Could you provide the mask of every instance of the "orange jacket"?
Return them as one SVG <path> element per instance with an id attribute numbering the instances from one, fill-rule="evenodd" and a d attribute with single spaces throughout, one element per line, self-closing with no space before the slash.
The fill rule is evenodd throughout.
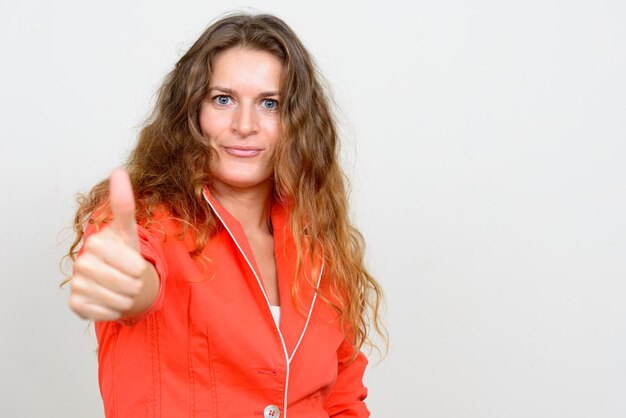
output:
<path id="1" fill-rule="evenodd" d="M 161 281 L 159 293 L 153 305 L 141 316 L 131 323 L 113 322 L 97 322 L 99 380 L 106 416 L 110 418 L 179 417 L 290 417 L 294 418 L 323 417 L 369 417 L 364 401 L 367 391 L 361 380 L 368 360 L 361 352 L 355 362 L 348 362 L 353 349 L 344 337 L 334 311 L 309 288 L 302 287 L 301 297 L 305 306 L 304 314 L 293 305 L 291 292 L 296 259 L 293 237 L 289 231 L 289 210 L 275 203 L 272 207 L 271 218 L 274 231 L 276 265 L 281 303 L 280 327 L 275 324 L 253 255 L 240 224 L 205 189 L 205 199 L 224 226 L 210 240 L 201 254 L 211 260 L 204 262 L 187 254 L 193 243 L 189 236 L 182 240 L 174 236 L 181 228 L 172 220 L 162 216 L 148 227 L 138 227 L 142 255 L 155 266 Z M 323 266 L 316 282 L 324 281 Z M 304 264 L 303 273 L 311 270 Z M 87 235 L 94 231 L 88 228 Z"/>

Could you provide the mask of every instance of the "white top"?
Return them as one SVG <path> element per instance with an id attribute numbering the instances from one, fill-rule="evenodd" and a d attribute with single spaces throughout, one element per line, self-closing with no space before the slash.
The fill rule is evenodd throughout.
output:
<path id="1" fill-rule="evenodd" d="M 274 320 L 277 326 L 279 326 L 280 322 L 280 306 L 274 306 L 270 305 L 271 312 L 274 318 Z"/>

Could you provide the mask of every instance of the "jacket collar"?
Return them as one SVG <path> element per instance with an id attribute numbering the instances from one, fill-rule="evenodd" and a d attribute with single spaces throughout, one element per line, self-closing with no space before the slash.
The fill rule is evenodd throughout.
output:
<path id="1" fill-rule="evenodd" d="M 281 307 L 280 327 L 278 329 L 288 361 L 290 362 L 305 334 L 316 301 L 317 295 L 311 283 L 316 283 L 319 288 L 323 270 L 323 262 L 317 257 L 315 269 L 307 256 L 302 256 L 302 263 L 298 279 L 300 303 L 293 301 L 292 290 L 294 284 L 297 255 L 294 238 L 290 226 L 290 207 L 273 200 L 270 214 L 274 235 L 274 251 Z M 258 302 L 266 305 L 266 320 L 271 322 L 271 326 L 276 327 L 271 313 L 269 300 L 264 289 L 262 277 L 247 238 L 240 223 L 211 195 L 209 189 L 205 186 L 204 191 L 205 199 L 240 251 L 240 255 L 244 258 L 254 276 L 259 294 Z M 311 279 L 311 272 L 316 272 L 317 278 Z"/>

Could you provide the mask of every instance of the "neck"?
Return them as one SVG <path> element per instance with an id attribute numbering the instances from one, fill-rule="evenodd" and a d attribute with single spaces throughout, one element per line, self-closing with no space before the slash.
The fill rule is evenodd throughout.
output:
<path id="1" fill-rule="evenodd" d="M 270 209 L 273 186 L 271 181 L 266 182 L 257 186 L 250 188 L 239 188 L 231 186 L 219 181 L 214 181 L 212 189 L 212 193 L 215 198 L 234 218 L 238 220 L 245 232 L 259 232 L 270 233 L 269 222 Z"/>

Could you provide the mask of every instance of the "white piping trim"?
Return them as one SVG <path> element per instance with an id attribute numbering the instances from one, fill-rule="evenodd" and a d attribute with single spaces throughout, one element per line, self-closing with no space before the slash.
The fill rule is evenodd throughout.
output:
<path id="1" fill-rule="evenodd" d="M 224 221 L 203 191 L 203 196 L 231 237 L 240 251 L 254 275 L 265 299 L 271 314 L 270 303 L 263 286 L 255 270 L 244 252 L 225 222 Z M 278 325 L 273 321 L 272 321 L 278 332 L 281 341 L 286 361 L 286 378 L 283 408 L 284 413 L 283 418 L 287 418 L 287 399 L 290 369 L 290 360 L 282 334 Z M 307 325 L 308 323 L 308 317 L 307 319 Z M 300 339 L 302 339 L 302 334 Z"/>
<path id="2" fill-rule="evenodd" d="M 304 328 L 296 345 L 288 361 L 291 362 L 303 338 L 309 323 L 310 319 L 312 315 L 312 311 L 317 297 L 317 292 L 315 292 L 313 298 L 307 317 Z M 324 268 L 324 262 L 322 259 L 322 263 L 320 271 L 317 282 L 316 290 L 319 289 L 322 276 Z"/>
<path id="3" fill-rule="evenodd" d="M 290 364 L 288 360 L 287 364 L 286 375 L 285 389 L 284 398 L 284 409 L 283 407 L 284 417 L 282 418 L 287 418 L 287 400 L 289 384 L 290 368 Z"/>

